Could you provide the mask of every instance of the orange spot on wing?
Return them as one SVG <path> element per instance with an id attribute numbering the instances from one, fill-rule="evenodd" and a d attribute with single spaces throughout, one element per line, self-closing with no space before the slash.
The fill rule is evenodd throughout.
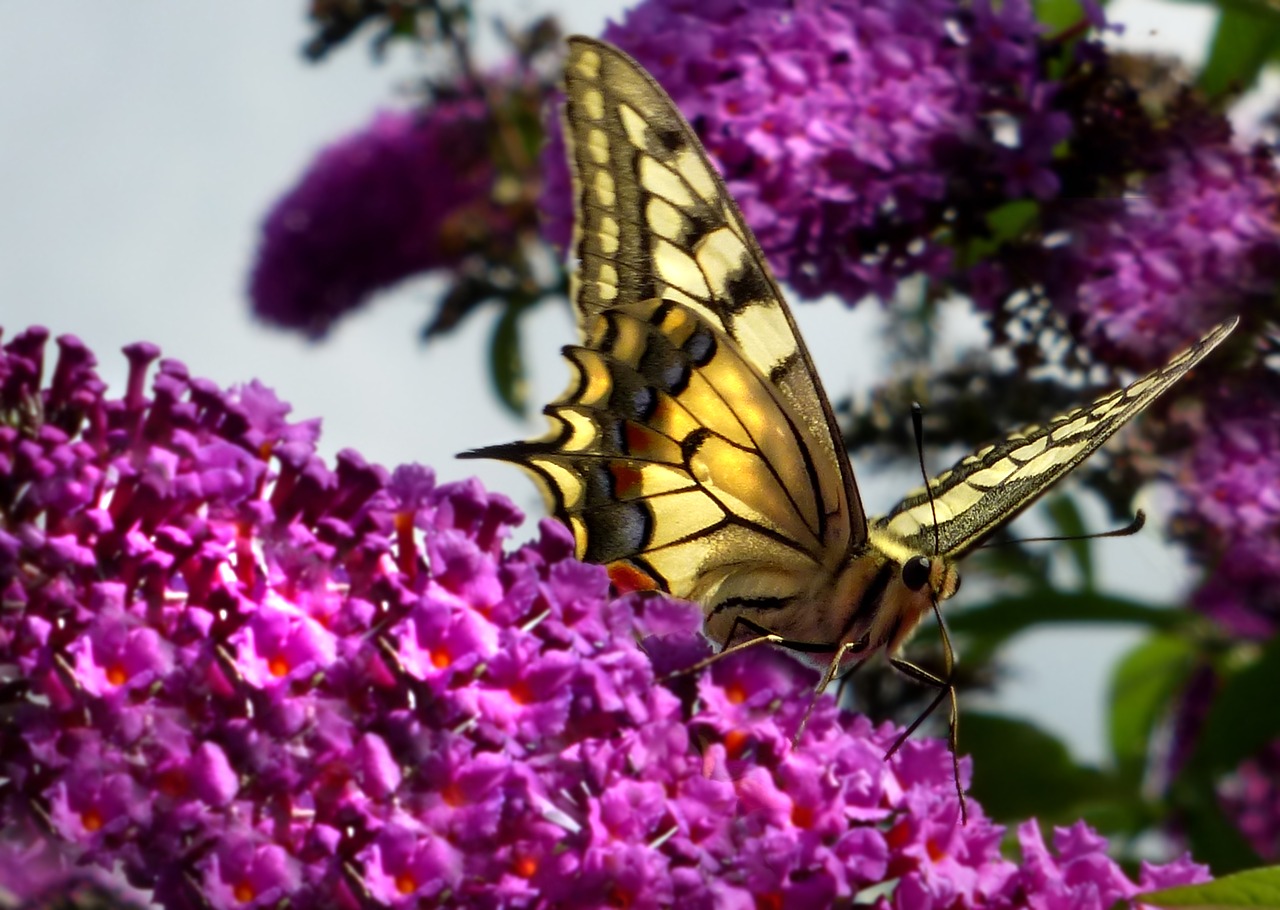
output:
<path id="1" fill-rule="evenodd" d="M 620 561 L 610 564 L 607 568 L 608 575 L 616 590 L 621 594 L 630 593 L 636 591 L 647 591 L 658 590 L 660 586 L 657 581 L 649 574 L 629 563 Z"/>
<path id="2" fill-rule="evenodd" d="M 622 462 L 611 462 L 609 468 L 614 481 L 615 495 L 619 498 L 631 498 L 640 490 L 643 475 L 640 470 Z"/>
<path id="3" fill-rule="evenodd" d="M 624 433 L 628 453 L 640 458 L 652 457 L 657 449 L 661 437 L 648 428 L 629 422 L 625 426 Z"/>

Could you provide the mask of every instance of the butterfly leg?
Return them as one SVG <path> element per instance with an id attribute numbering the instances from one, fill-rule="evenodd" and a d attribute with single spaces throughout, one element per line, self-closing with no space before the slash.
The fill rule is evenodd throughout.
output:
<path id="1" fill-rule="evenodd" d="M 943 647 L 944 669 L 945 678 L 941 678 L 906 660 L 896 657 L 889 658 L 890 665 L 912 680 L 938 690 L 937 695 L 921 714 L 913 721 L 895 741 L 886 754 L 886 759 L 895 754 L 920 725 L 938 708 L 945 698 L 950 700 L 948 743 L 953 765 L 953 775 L 960 808 L 962 825 L 967 823 L 967 810 L 965 797 L 961 785 L 958 752 L 958 706 L 955 688 L 952 680 L 954 656 L 950 640 L 936 603 L 933 609 L 938 621 Z"/>
<path id="2" fill-rule="evenodd" d="M 733 642 L 737 636 L 738 628 L 740 624 L 755 633 L 755 637 L 724 646 L 718 651 L 686 667 L 670 672 L 659 680 L 661 682 L 681 676 L 694 674 L 730 655 L 763 644 L 774 644 L 786 647 L 786 641 L 783 637 L 771 632 L 755 623 L 740 616 L 736 616 L 725 641 Z"/>
<path id="3" fill-rule="evenodd" d="M 844 707 L 847 702 L 852 703 L 854 698 L 851 686 L 855 672 L 856 673 L 869 662 L 865 660 L 854 662 L 849 670 L 838 676 L 837 689 L 835 695 L 835 699 L 838 706 Z"/>
<path id="4" fill-rule="evenodd" d="M 740 624 L 757 633 L 757 637 L 732 647 L 736 649 L 767 641 L 781 648 L 802 653 L 824 653 L 833 651 L 831 643 L 798 641 L 787 639 L 770 632 L 752 621 L 741 616 L 736 616 L 727 640 L 732 641 Z M 792 739 L 793 746 L 799 742 L 818 699 L 838 673 L 846 655 L 852 652 L 859 652 L 866 649 L 869 639 L 865 636 L 857 641 L 846 642 L 833 649 L 834 653 L 825 673 L 816 687 L 812 698 Z M 726 648 L 712 658 L 717 658 L 728 652 L 732 648 Z"/>
<path id="5" fill-rule="evenodd" d="M 867 637 L 857 641 L 845 642 L 837 649 L 827 669 L 815 690 L 812 698 L 792 739 L 793 746 L 798 744 L 802 734 L 806 727 L 819 696 L 824 692 L 838 672 L 846 654 L 852 651 L 859 651 L 865 649 L 867 642 Z M 845 677 L 849 676 L 862 664 L 857 664 Z M 837 693 L 837 706 L 838 702 L 839 693 Z"/>

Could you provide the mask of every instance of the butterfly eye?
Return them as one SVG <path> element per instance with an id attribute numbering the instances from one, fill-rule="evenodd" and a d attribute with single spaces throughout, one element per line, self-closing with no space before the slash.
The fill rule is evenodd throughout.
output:
<path id="1" fill-rule="evenodd" d="M 931 562 L 929 558 L 924 556 L 916 556 L 903 563 L 901 575 L 903 583 L 912 591 L 918 591 L 929 582 L 931 570 Z"/>

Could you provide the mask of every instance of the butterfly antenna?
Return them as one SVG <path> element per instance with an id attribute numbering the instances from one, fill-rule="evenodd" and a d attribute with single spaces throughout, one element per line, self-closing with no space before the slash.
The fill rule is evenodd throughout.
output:
<path id="1" fill-rule="evenodd" d="M 917 451 L 918 461 L 933 519 L 934 549 L 934 556 L 938 555 L 940 551 L 940 540 L 936 507 L 923 453 L 923 406 L 916 400 L 911 407 L 912 424 Z"/>
<path id="2" fill-rule="evenodd" d="M 1130 536 L 1139 532 L 1145 526 L 1146 516 L 1144 510 L 1138 509 L 1132 521 L 1128 524 L 1122 527 L 1106 531 L 1079 535 L 1047 536 L 1001 540 L 985 543 L 978 549 L 987 549 L 1011 545 L 1038 542 L 1084 541 L 1093 539 Z"/>

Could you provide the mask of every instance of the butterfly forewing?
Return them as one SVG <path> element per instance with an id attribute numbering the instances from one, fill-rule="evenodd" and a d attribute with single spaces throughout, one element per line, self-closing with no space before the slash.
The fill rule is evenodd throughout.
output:
<path id="1" fill-rule="evenodd" d="M 534 472 L 558 516 L 573 528 L 580 557 L 609 565 L 615 581 L 625 587 L 657 587 L 702 602 L 709 614 L 730 599 L 786 604 L 808 599 L 866 544 L 866 521 L 829 405 L 785 305 L 754 239 L 692 132 L 663 91 L 629 58 L 606 44 L 571 38 L 565 77 L 565 131 L 575 178 L 575 268 L 570 285 L 583 341 L 564 352 L 578 374 L 564 395 L 546 409 L 554 428 L 544 439 L 467 453 L 514 460 Z"/>
<path id="2" fill-rule="evenodd" d="M 930 481 L 933 503 L 923 487 L 909 495 L 885 517 L 873 523 L 873 538 L 886 532 L 917 553 L 931 554 L 936 550 L 954 562 L 966 554 L 1084 460 L 1105 441 L 1193 368 L 1233 330 L 1238 320 L 1224 322 L 1164 366 L 1086 406 L 1068 411 L 1041 425 L 1028 427 L 963 459 L 952 468 Z"/>
<path id="3" fill-rule="evenodd" d="M 663 90 L 634 61 L 611 46 L 583 38 L 571 38 L 565 72 L 565 129 L 576 180 L 574 253 L 578 260 L 570 288 L 582 326 L 603 310 L 654 299 L 681 304 L 736 344 L 737 353 L 806 433 L 804 444 L 813 448 L 810 460 L 819 472 L 824 511 L 848 527 L 848 545 L 859 546 L 865 541 L 865 519 L 834 417 L 808 355 L 757 244 L 694 134 Z M 726 388 L 718 390 L 733 411 L 749 410 L 756 399 L 767 410 L 768 403 Z"/>

